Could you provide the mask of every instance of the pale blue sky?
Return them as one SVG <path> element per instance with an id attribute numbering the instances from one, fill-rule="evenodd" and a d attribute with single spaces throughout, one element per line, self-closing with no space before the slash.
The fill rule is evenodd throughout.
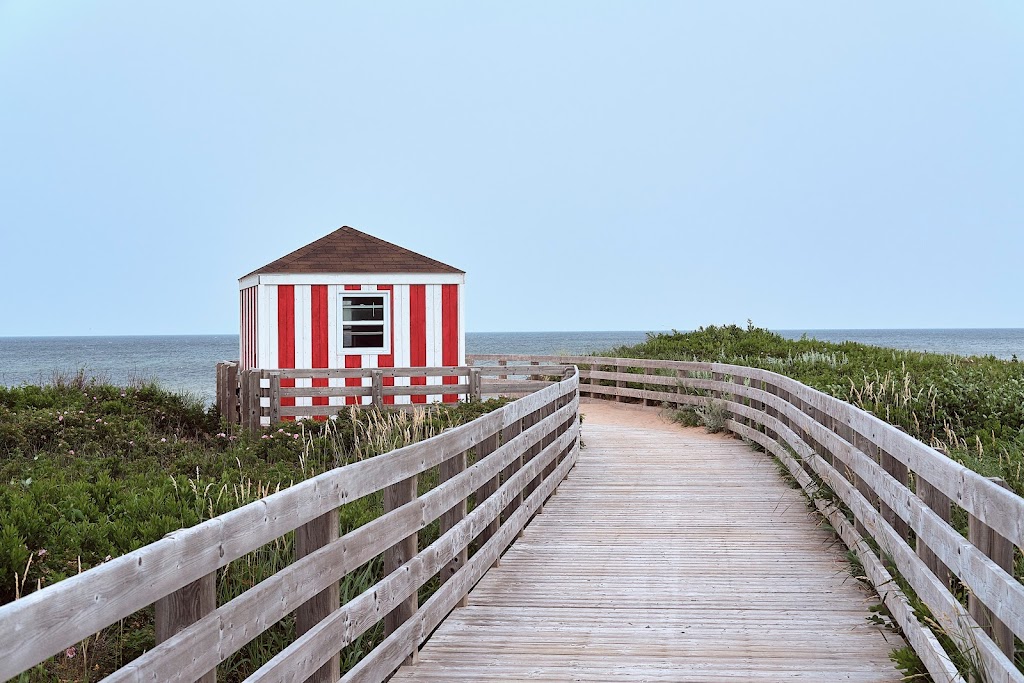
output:
<path id="1" fill-rule="evenodd" d="M 345 224 L 467 270 L 467 326 L 470 331 L 662 329 L 747 321 L 774 328 L 1024 327 L 1024 4 L 1018 0 L 983 2 L 670 2 L 360 3 L 56 2 L 0 1 L 0 335 L 236 333 L 238 277 Z"/>

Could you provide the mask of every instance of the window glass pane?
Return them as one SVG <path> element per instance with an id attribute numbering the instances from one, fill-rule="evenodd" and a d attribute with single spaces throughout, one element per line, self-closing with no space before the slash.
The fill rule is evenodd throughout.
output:
<path id="1" fill-rule="evenodd" d="M 343 344 L 345 348 L 380 348 L 384 346 L 384 331 L 382 325 L 345 325 L 343 332 L 344 339 Z"/>
<path id="2" fill-rule="evenodd" d="M 384 322 L 384 301 L 383 297 L 343 297 L 343 321 L 348 322 L 377 321 Z"/>

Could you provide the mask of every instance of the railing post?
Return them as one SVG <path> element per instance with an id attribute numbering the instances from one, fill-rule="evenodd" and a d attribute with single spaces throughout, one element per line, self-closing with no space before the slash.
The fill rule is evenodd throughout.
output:
<path id="1" fill-rule="evenodd" d="M 878 496 L 864 480 L 849 470 L 842 473 L 844 477 L 853 484 L 857 490 L 869 503 L 874 509 L 878 509 L 879 505 Z M 854 448 L 862 453 L 869 459 L 877 463 L 879 459 L 879 447 L 866 435 L 854 431 L 852 444 Z M 869 532 L 858 517 L 854 523 L 855 531 L 863 537 L 869 537 Z M 838 468 L 841 463 L 835 461 L 835 464 Z"/>
<path id="2" fill-rule="evenodd" d="M 413 533 L 384 552 L 383 559 L 385 577 L 395 571 L 417 554 L 418 533 Z M 417 476 L 413 476 L 385 488 L 383 506 L 385 514 L 417 498 Z M 394 608 L 384 619 L 385 637 L 393 633 L 403 624 L 415 615 L 418 607 L 418 597 L 414 591 L 411 596 Z M 413 651 L 405 663 L 416 663 L 418 659 L 418 649 L 414 644 Z"/>
<path id="3" fill-rule="evenodd" d="M 969 528 L 968 533 L 969 541 L 996 564 L 1012 576 L 1014 565 L 1014 544 L 993 530 L 979 518 L 969 514 L 968 519 Z M 986 634 L 990 635 L 997 645 L 1010 660 L 1014 660 L 1014 634 L 1008 627 L 996 618 L 972 592 L 968 597 L 969 613 L 978 623 Z M 991 476 L 989 480 L 1004 488 L 1009 488 L 1005 481 Z"/>
<path id="4" fill-rule="evenodd" d="M 481 462 L 498 448 L 499 434 L 495 433 L 482 440 L 476 447 L 476 463 Z M 482 484 L 476 495 L 476 505 L 480 505 L 485 500 L 496 493 L 500 485 L 500 473 Z M 500 522 L 497 515 L 490 523 L 483 528 L 479 536 L 478 545 L 481 546 L 498 532 Z"/>
<path id="5" fill-rule="evenodd" d="M 520 434 L 523 428 L 523 419 L 519 419 L 503 429 L 501 433 L 501 438 L 502 444 L 508 443 L 513 439 Z M 522 467 L 524 455 L 520 454 L 502 471 L 502 482 L 507 481 Z M 522 499 L 522 494 L 521 492 L 511 497 L 510 501 L 501 514 L 501 523 L 504 523 L 519 506 Z"/>
<path id="6" fill-rule="evenodd" d="M 239 390 L 238 375 L 239 367 L 237 363 L 229 363 L 226 369 L 226 375 L 225 379 L 227 391 L 226 398 L 225 414 L 229 424 L 237 425 L 241 422 L 241 418 L 239 408 Z"/>
<path id="7" fill-rule="evenodd" d="M 279 372 L 272 372 L 270 375 L 270 423 L 274 424 L 280 421 L 281 391 L 281 380 Z"/>
<path id="8" fill-rule="evenodd" d="M 734 402 L 744 405 L 748 405 L 748 399 L 735 392 L 732 392 Z M 732 382 L 741 387 L 745 386 L 745 378 L 738 375 L 732 375 Z M 744 425 L 749 425 L 749 419 L 734 413 L 732 418 L 736 421 Z"/>
<path id="9" fill-rule="evenodd" d="M 498 365 L 502 367 L 508 366 L 507 365 L 507 360 L 503 359 L 502 359 L 498 361 Z M 507 380 L 507 375 L 499 375 L 498 378 L 500 380 Z"/>
<path id="10" fill-rule="evenodd" d="M 469 373 L 469 399 L 474 402 L 479 402 L 481 399 L 481 372 L 480 368 L 470 368 Z"/>
<path id="11" fill-rule="evenodd" d="M 615 402 L 625 402 L 625 397 L 619 392 L 624 386 L 624 382 L 618 379 L 614 380 L 615 392 Z M 616 363 L 612 368 L 616 374 L 622 374 L 622 368 L 619 364 L 618 359 L 616 359 Z"/>
<path id="12" fill-rule="evenodd" d="M 439 484 L 449 480 L 465 470 L 467 465 L 467 453 L 464 451 L 441 463 L 439 467 Z M 454 506 L 440 516 L 439 521 L 439 535 L 442 535 L 453 527 L 467 515 L 467 503 L 465 497 Z M 440 580 L 442 584 L 454 576 L 457 571 L 465 565 L 468 559 L 468 546 L 461 549 L 455 556 L 440 572 Z M 457 607 L 464 607 L 468 604 L 465 596 L 457 603 Z"/>
<path id="13" fill-rule="evenodd" d="M 522 431 L 526 432 L 541 420 L 542 413 L 542 408 L 532 412 L 522 419 Z M 520 460 L 519 468 L 524 467 L 539 453 L 541 446 L 539 440 L 535 445 L 531 446 Z M 525 498 L 527 498 L 535 490 L 539 482 L 540 475 L 539 475 L 527 483 L 524 489 L 518 496 L 520 505 Z"/>
<path id="14" fill-rule="evenodd" d="M 338 538 L 339 530 L 338 510 L 332 510 L 295 529 L 295 560 L 301 559 Z M 300 636 L 314 627 L 331 613 L 339 608 L 340 601 L 339 584 L 335 582 L 296 609 L 296 634 Z M 337 653 L 308 679 L 306 683 L 333 683 L 340 678 L 340 660 Z"/>
<path id="15" fill-rule="evenodd" d="M 879 449 L 879 465 L 904 486 L 909 486 L 909 474 L 907 466 L 895 458 L 885 450 Z M 909 525 L 882 501 L 878 501 L 878 506 L 883 517 L 888 524 L 895 529 L 902 539 L 908 540 L 910 529 Z"/>
<path id="16" fill-rule="evenodd" d="M 952 508 L 950 499 L 924 479 L 915 473 L 916 495 L 945 522 L 950 522 Z M 951 575 L 948 569 L 931 550 L 919 535 L 916 541 L 916 550 L 918 555 L 924 562 L 928 568 L 939 580 L 945 587 L 949 588 Z"/>
<path id="17" fill-rule="evenodd" d="M 212 572 L 155 602 L 155 628 L 156 644 L 160 644 L 185 628 L 216 609 L 216 572 Z M 213 669 L 198 679 L 198 683 L 216 683 L 216 669 Z"/>
<path id="18" fill-rule="evenodd" d="M 383 406 L 383 370 L 376 369 L 371 371 L 371 402 L 373 406 L 379 409 Z"/>

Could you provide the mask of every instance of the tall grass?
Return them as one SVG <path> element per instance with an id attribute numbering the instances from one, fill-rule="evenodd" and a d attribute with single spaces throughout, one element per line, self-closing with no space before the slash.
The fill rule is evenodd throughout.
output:
<path id="1" fill-rule="evenodd" d="M 80 374 L 57 374 L 50 385 L 0 388 L 0 524 L 0 605 L 152 542 L 179 528 L 189 527 L 266 496 L 312 476 L 428 438 L 502 405 L 496 401 L 431 408 L 414 412 L 344 409 L 335 420 L 281 423 L 254 433 L 234 432 L 197 398 L 168 392 L 143 382 L 125 388 L 104 384 Z M 95 681 L 154 646 L 153 609 L 148 607 L 105 629 L 21 677 L 27 681 Z M 294 561 L 294 539 L 291 532 L 223 567 L 217 574 L 218 603 L 222 605 Z M 218 680 L 241 681 L 294 638 L 294 621 L 290 616 L 266 631 L 229 658 L 218 670 Z M 382 513 L 380 494 L 349 503 L 339 510 L 342 532 L 361 526 Z M 343 579 L 342 595 L 357 595 L 382 577 L 379 557 Z M 351 664 L 381 636 L 375 629 L 345 650 L 342 657 Z"/>

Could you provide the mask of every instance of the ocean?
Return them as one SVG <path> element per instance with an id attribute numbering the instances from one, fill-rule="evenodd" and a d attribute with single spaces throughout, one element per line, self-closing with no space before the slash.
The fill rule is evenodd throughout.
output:
<path id="1" fill-rule="evenodd" d="M 238 335 L 183 335 L 173 336 L 58 337 L 0 337 L 0 385 L 38 384 L 50 382 L 55 373 L 73 374 L 81 369 L 90 377 L 123 385 L 136 380 L 153 380 L 170 390 L 189 393 L 211 403 L 215 394 L 215 366 L 218 361 L 238 359 Z M 961 355 L 991 355 L 1005 359 L 1015 356 L 1024 359 L 1024 329 L 935 329 L 931 330 L 778 330 L 783 336 L 796 339 L 803 335 L 827 341 L 849 340 L 878 346 Z M 553 354 L 567 355 L 588 353 L 643 342 L 648 334 L 642 331 L 612 331 L 608 332 L 532 332 L 466 333 L 467 353 Z"/>

